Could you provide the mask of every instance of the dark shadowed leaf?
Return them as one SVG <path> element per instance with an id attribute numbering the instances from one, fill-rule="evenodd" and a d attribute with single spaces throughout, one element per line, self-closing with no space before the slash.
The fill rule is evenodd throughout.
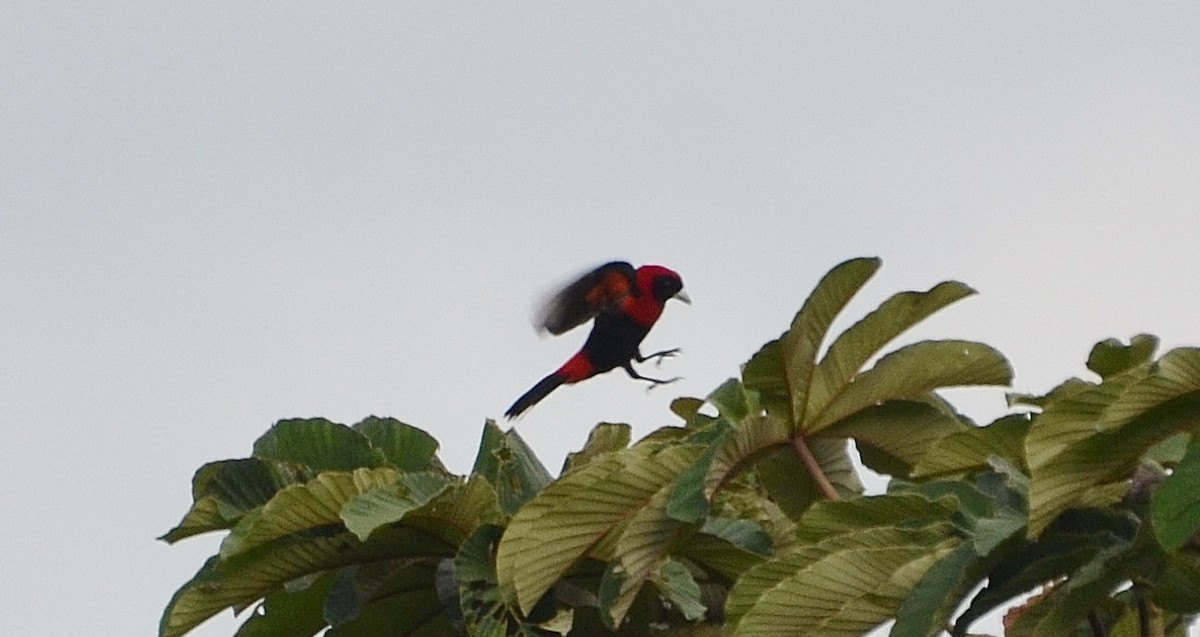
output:
<path id="1" fill-rule="evenodd" d="M 756 466 L 756 474 L 773 499 L 784 512 L 794 519 L 801 515 L 815 502 L 824 501 L 826 497 L 810 474 L 807 468 L 791 447 L 784 447 L 765 455 Z M 863 487 L 850 457 L 847 440 L 816 438 L 807 441 L 808 447 L 824 474 L 833 485 L 840 497 L 847 498 L 862 494 Z"/>
<path id="2" fill-rule="evenodd" d="M 297 591 L 280 590 L 266 597 L 261 605 L 252 612 L 250 616 L 235 633 L 235 637 L 312 637 L 328 625 L 322 614 L 322 607 L 333 580 L 333 575 L 325 575 L 312 585 Z"/>
<path id="3" fill-rule="evenodd" d="M 1164 480 L 1154 492 L 1151 501 L 1151 513 L 1153 520 L 1153 527 L 1162 546 L 1168 551 L 1176 551 L 1200 530 L 1200 437 L 1196 437 L 1189 447 L 1187 453 L 1171 475 Z"/>
<path id="4" fill-rule="evenodd" d="M 172 543 L 186 537 L 210 531 L 229 528 L 247 513 L 263 505 L 281 488 L 295 480 L 286 469 L 268 461 L 256 458 L 212 462 L 205 465 L 193 476 L 192 489 L 194 504 L 179 524 L 159 539 Z"/>

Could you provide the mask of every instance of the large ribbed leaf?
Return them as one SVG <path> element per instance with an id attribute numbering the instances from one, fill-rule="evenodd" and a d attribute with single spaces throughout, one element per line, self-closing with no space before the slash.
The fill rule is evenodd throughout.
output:
<path id="1" fill-rule="evenodd" d="M 503 532 L 503 528 L 493 525 L 482 525 L 473 535 L 464 542 L 455 559 L 455 575 L 467 634 L 477 637 L 534 637 L 552 634 L 531 624 L 524 618 L 516 615 L 505 605 L 496 583 L 494 556 L 495 547 Z"/>
<path id="2" fill-rule="evenodd" d="M 472 474 L 485 478 L 494 486 L 501 510 L 507 515 L 511 515 L 551 481 L 551 476 L 529 446 L 519 435 L 514 428 L 504 433 L 490 418 L 485 424 Z"/>
<path id="3" fill-rule="evenodd" d="M 876 472 L 906 478 L 917 463 L 928 456 L 932 446 L 949 436 L 971 429 L 954 414 L 940 408 L 932 398 L 929 402 L 913 400 L 889 401 L 863 410 L 840 421 L 822 432 L 822 436 L 853 439 L 860 453 L 863 463 Z"/>
<path id="4" fill-rule="evenodd" d="M 908 399 L 921 396 L 935 389 L 946 387 L 978 385 L 1008 385 L 1011 381 L 1012 371 L 1008 362 L 998 351 L 984 344 L 967 341 L 947 340 L 919 342 L 902 348 L 883 357 L 870 369 L 859 374 L 852 383 L 838 394 L 822 412 L 809 414 L 803 429 L 808 433 L 815 433 L 852 414 L 885 401 Z"/>
<path id="5" fill-rule="evenodd" d="M 254 443 L 253 456 L 287 462 L 305 466 L 314 473 L 328 470 L 347 471 L 362 467 L 374 467 L 383 463 L 383 454 L 372 447 L 366 436 L 342 424 L 334 423 L 322 418 L 281 420 Z"/>
<path id="6" fill-rule="evenodd" d="M 383 418 L 371 416 L 353 425 L 352 429 L 366 437 L 372 446 L 382 454 L 389 464 L 403 471 L 424 471 L 435 470 L 444 471 L 444 467 L 436 454 L 440 443 L 425 431 L 392 418 Z"/>
<path id="7" fill-rule="evenodd" d="M 1200 427 L 1200 349 L 1182 348 L 1166 353 L 1144 377 L 1132 382 L 1125 382 L 1132 374 L 1119 375 L 1094 388 L 1076 392 L 1068 398 L 1051 402 L 1032 425 L 1026 444 L 1032 479 L 1030 490 L 1030 535 L 1040 533 L 1056 516 L 1081 500 L 1092 488 L 1105 483 L 1128 479 L 1142 456 L 1155 445 L 1180 432 L 1193 431 Z M 1046 428 L 1067 422 L 1074 433 L 1065 442 L 1063 437 L 1042 433 Z M 1113 386 L 1125 386 L 1119 396 L 1113 397 Z M 1090 422 L 1092 432 L 1082 429 Z"/>
<path id="8" fill-rule="evenodd" d="M 816 367 L 816 359 L 823 341 L 834 319 L 852 298 L 878 269 L 881 263 L 877 258 L 852 259 L 836 266 L 821 279 L 791 323 L 791 328 L 778 339 L 768 343 L 745 364 L 742 375 L 743 383 L 746 388 L 761 394 L 763 405 L 772 413 L 793 421 L 803 414 L 808 389 Z"/>
<path id="9" fill-rule="evenodd" d="M 950 617 L 962 599 L 976 584 L 981 559 L 970 543 L 963 543 L 942 558 L 927 571 L 896 612 L 896 621 L 888 637 L 932 637 L 943 633 Z"/>
<path id="10" fill-rule="evenodd" d="M 727 481 L 733 478 L 740 472 L 748 468 L 768 453 L 790 443 L 789 427 L 787 422 L 775 416 L 757 416 L 749 418 L 738 424 L 735 430 L 720 441 L 718 450 L 712 460 L 705 478 L 705 492 L 710 497 Z"/>
<path id="11" fill-rule="evenodd" d="M 456 483 L 438 493 L 427 502 L 403 515 L 403 525 L 426 531 L 454 546 L 460 545 L 482 524 L 500 524 L 504 517 L 498 506 L 496 493 L 488 481 L 481 476 L 473 475 L 464 483 Z"/>
<path id="12" fill-rule="evenodd" d="M 928 453 L 921 458 L 914 468 L 912 474 L 916 478 L 929 478 L 976 471 L 986 468 L 991 457 L 1000 457 L 1017 466 L 1024 465 L 1024 442 L 1030 423 L 1028 416 L 1019 414 L 1004 417 L 984 427 L 968 428 L 944 437 L 931 446 Z"/>
<path id="13" fill-rule="evenodd" d="M 277 493 L 256 515 L 246 517 L 222 543 L 221 555 L 224 559 L 280 537 L 303 532 L 338 532 L 342 531 L 341 509 L 348 502 L 361 494 L 381 486 L 394 484 L 401 474 L 394 469 L 383 467 L 376 469 L 359 469 L 352 472 L 325 472 L 306 483 L 287 486 Z"/>
<path id="14" fill-rule="evenodd" d="M 395 558 L 430 558 L 452 554 L 452 547 L 428 535 L 412 529 L 391 529 L 385 533 L 376 534 L 367 543 L 361 543 L 349 532 L 319 537 L 290 536 L 267 543 L 225 559 L 215 556 L 209 559 L 192 580 L 179 589 L 166 608 L 160 624 L 159 637 L 179 637 L 221 610 L 227 608 L 241 609 L 297 578 L 346 565 Z"/>
<path id="15" fill-rule="evenodd" d="M 801 542 L 814 543 L 831 536 L 871 527 L 922 526 L 940 521 L 949 520 L 960 505 L 949 497 L 932 498 L 919 493 L 902 493 L 859 497 L 847 500 L 822 502 L 811 508 L 801 520 L 796 539 Z"/>
<path id="16" fill-rule="evenodd" d="M 681 534 L 692 526 L 672 518 L 666 512 L 672 484 L 668 483 L 659 490 L 642 509 L 636 513 L 622 530 L 616 549 L 621 568 L 621 585 L 615 598 L 602 610 L 608 612 L 613 626 L 620 626 L 640 589 L 647 579 L 667 563 L 669 553 Z M 674 467 L 677 472 L 682 472 L 686 465 Z M 659 454 L 666 459 L 666 454 Z"/>
<path id="17" fill-rule="evenodd" d="M 160 538 L 169 543 L 200 533 L 229 528 L 246 514 L 265 504 L 282 487 L 296 479 L 284 467 L 270 461 L 256 458 L 212 462 L 206 464 L 197 471 L 192 480 L 193 505 L 178 525 Z"/>
<path id="18" fill-rule="evenodd" d="M 401 520 L 411 511 L 424 505 L 459 482 L 440 473 L 413 473 L 397 475 L 394 479 L 357 492 L 350 498 L 342 502 L 338 509 L 338 516 L 348 529 L 361 539 L 366 539 L 375 529 Z"/>
<path id="19" fill-rule="evenodd" d="M 585 556 L 612 531 L 630 522 L 661 492 L 668 490 L 677 476 L 698 458 L 704 448 L 694 445 L 667 446 L 660 451 L 642 445 L 600 457 L 549 485 L 513 517 L 500 543 L 497 558 L 498 581 L 506 599 L 516 602 L 526 614 L 542 596 L 572 565 Z M 623 558 L 637 564 L 660 549 L 660 539 L 651 520 L 624 546 Z M 660 496 L 664 517 L 667 496 Z M 664 524 L 678 524 L 668 519 Z"/>
<path id="20" fill-rule="evenodd" d="M 814 502 L 823 501 L 827 497 L 806 466 L 791 447 L 784 447 L 770 453 L 763 457 L 756 466 L 756 475 L 775 503 L 791 518 L 799 518 Z M 808 440 L 806 444 L 822 473 L 834 488 L 840 498 L 849 498 L 861 494 L 863 487 L 850 456 L 847 440 L 817 438 Z"/>
<path id="21" fill-rule="evenodd" d="M 784 369 L 791 395 L 791 411 L 793 421 L 799 423 L 804 416 L 810 390 L 816 371 L 816 361 L 818 353 L 835 318 L 878 269 L 882 262 L 877 258 L 861 258 L 847 261 L 835 267 L 821 279 L 793 320 L 789 330 L 780 338 L 780 343 Z"/>
<path id="22" fill-rule="evenodd" d="M 863 529 L 829 537 L 815 544 L 799 545 L 777 559 L 754 568 L 737 581 L 729 596 L 727 612 L 736 623 L 735 635 L 739 637 L 774 637 L 788 635 L 839 637 L 858 637 L 894 614 L 931 566 L 952 552 L 961 541 L 947 522 L 916 529 L 883 527 Z"/>
<path id="23" fill-rule="evenodd" d="M 941 283 L 925 292 L 907 291 L 894 295 L 865 317 L 839 335 L 833 342 L 817 367 L 808 394 L 806 414 L 819 414 L 849 386 L 859 370 L 889 342 L 930 315 L 946 306 L 974 293 L 973 289 L 959 282 L 950 281 Z"/>

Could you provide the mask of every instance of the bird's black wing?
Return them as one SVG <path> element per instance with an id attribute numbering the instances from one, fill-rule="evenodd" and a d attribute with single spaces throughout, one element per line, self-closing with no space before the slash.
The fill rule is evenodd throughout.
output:
<path id="1" fill-rule="evenodd" d="M 586 322 L 602 312 L 616 312 L 621 310 L 629 298 L 637 294 L 634 266 L 626 262 L 613 261 L 602 265 L 583 275 L 556 293 L 544 303 L 537 315 L 537 327 L 558 335 Z"/>

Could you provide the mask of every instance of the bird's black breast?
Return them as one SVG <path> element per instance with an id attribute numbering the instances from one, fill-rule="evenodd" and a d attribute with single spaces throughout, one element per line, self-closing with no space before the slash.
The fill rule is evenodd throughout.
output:
<path id="1" fill-rule="evenodd" d="M 648 326 L 638 324 L 630 317 L 624 314 L 602 313 L 595 318 L 594 326 L 583 348 L 597 373 L 609 371 L 638 357 L 640 343 L 650 331 Z"/>

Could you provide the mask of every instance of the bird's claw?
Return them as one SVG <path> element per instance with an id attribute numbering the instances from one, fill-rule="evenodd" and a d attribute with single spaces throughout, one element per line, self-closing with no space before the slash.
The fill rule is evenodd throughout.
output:
<path id="1" fill-rule="evenodd" d="M 646 379 L 651 383 L 646 389 L 647 393 L 656 388 L 662 385 L 669 384 L 678 381 L 682 379 L 682 377 L 673 377 L 673 378 L 662 380 L 664 379 Z"/>
<path id="2" fill-rule="evenodd" d="M 660 351 L 641 358 L 638 362 L 644 362 L 653 359 L 655 360 L 655 366 L 660 367 L 663 359 L 666 358 L 673 357 L 681 352 L 680 348 L 674 348 L 672 349 Z"/>

